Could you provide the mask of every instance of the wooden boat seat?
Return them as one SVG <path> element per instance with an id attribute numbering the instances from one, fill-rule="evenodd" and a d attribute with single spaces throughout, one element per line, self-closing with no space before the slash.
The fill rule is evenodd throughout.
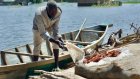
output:
<path id="1" fill-rule="evenodd" d="M 92 43 L 90 42 L 86 42 L 76 41 L 66 40 L 66 42 L 70 42 L 75 44 L 88 45 Z"/>
<path id="2" fill-rule="evenodd" d="M 94 30 L 83 30 L 81 31 L 88 32 L 93 32 L 100 33 L 104 33 L 106 31 L 102 31 Z"/>

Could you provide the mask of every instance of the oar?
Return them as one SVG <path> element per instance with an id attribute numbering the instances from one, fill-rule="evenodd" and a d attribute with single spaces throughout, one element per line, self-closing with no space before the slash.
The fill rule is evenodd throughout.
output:
<path id="1" fill-rule="evenodd" d="M 81 26 L 80 27 L 79 31 L 76 36 L 74 40 L 75 41 L 76 41 L 84 25 L 86 21 L 86 18 L 85 18 Z"/>
<path id="2" fill-rule="evenodd" d="M 73 44 L 69 42 L 66 42 L 66 47 L 68 48 L 68 52 L 71 56 L 74 63 L 75 63 L 80 60 L 82 60 L 85 55 L 85 52 L 84 51 Z"/>

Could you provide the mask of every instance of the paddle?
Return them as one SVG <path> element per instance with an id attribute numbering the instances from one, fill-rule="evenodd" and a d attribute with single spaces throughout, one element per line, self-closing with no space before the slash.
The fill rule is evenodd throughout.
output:
<path id="1" fill-rule="evenodd" d="M 69 42 L 66 42 L 66 46 L 68 49 L 68 51 L 70 54 L 74 63 L 75 63 L 80 60 L 82 60 L 85 55 L 85 52 L 84 51 L 73 44 Z"/>
<path id="2" fill-rule="evenodd" d="M 67 46 L 68 51 L 70 54 L 74 63 L 75 63 L 83 58 L 85 55 L 84 51 L 79 48 L 73 44 L 67 41 L 66 44 L 66 48 Z M 79 31 L 76 36 L 74 40 L 75 41 L 76 41 L 84 25 L 86 21 L 86 18 L 85 18 L 81 26 L 80 27 Z"/>
<path id="3" fill-rule="evenodd" d="M 86 18 L 85 18 L 81 26 L 80 27 L 79 31 L 76 36 L 74 40 L 75 41 L 76 41 L 84 25 L 86 21 Z"/>

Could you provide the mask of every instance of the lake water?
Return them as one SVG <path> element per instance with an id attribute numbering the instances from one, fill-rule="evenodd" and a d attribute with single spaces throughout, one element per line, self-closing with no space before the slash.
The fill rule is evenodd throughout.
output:
<path id="1" fill-rule="evenodd" d="M 63 11 L 61 20 L 59 25 L 60 27 L 60 33 L 62 33 L 74 30 L 80 28 L 80 26 L 85 18 L 87 18 L 87 22 L 86 22 L 84 27 L 101 24 L 111 24 L 115 25 L 111 28 L 110 27 L 108 34 L 107 32 L 107 36 L 111 33 L 112 32 L 117 30 L 120 28 L 124 29 L 123 30 L 123 34 L 125 35 L 128 33 L 132 33 L 132 32 L 129 25 L 132 21 L 133 22 L 139 25 L 140 25 L 140 4 L 123 4 L 122 6 L 116 7 L 77 7 L 77 4 L 75 3 L 58 3 L 58 4 L 61 8 Z M 0 50 L 16 47 L 16 46 L 25 44 L 30 43 L 32 43 L 32 22 L 36 9 L 41 6 L 46 5 L 46 3 L 41 3 L 43 4 L 37 4 L 26 6 L 0 6 Z M 106 39 L 104 40 L 107 40 L 107 38 L 106 36 Z"/>

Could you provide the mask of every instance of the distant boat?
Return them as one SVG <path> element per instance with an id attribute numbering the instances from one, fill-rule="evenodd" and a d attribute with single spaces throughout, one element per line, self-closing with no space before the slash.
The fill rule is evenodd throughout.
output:
<path id="1" fill-rule="evenodd" d="M 34 70 L 38 70 L 43 69 L 41 70 L 51 71 L 54 67 L 54 60 L 52 56 L 48 56 L 46 52 L 46 47 L 45 40 L 42 45 L 42 49 L 40 54 L 39 57 L 41 60 L 42 61 L 32 62 L 32 57 L 33 43 L 24 45 L 9 49 L 1 51 L 0 56 L 1 54 L 0 61 L 1 59 L 0 74 L 0 79 L 24 79 L 28 77 L 29 75 L 33 75 L 34 74 Z M 82 50 L 93 49 L 98 45 L 102 44 L 104 38 L 108 30 L 108 27 L 110 27 L 113 25 L 111 24 L 107 25 L 102 25 L 92 26 L 87 28 L 81 29 L 81 31 L 75 42 L 74 39 L 79 31 L 79 30 L 74 31 L 62 34 L 62 37 L 63 39 L 72 43 L 75 45 L 81 45 L 83 46 Z M 59 58 L 60 67 L 63 68 L 64 68 L 68 67 L 69 63 L 73 63 L 73 61 L 69 53 L 61 50 L 61 52 Z M 72 48 L 75 50 L 78 50 L 74 48 Z"/>

